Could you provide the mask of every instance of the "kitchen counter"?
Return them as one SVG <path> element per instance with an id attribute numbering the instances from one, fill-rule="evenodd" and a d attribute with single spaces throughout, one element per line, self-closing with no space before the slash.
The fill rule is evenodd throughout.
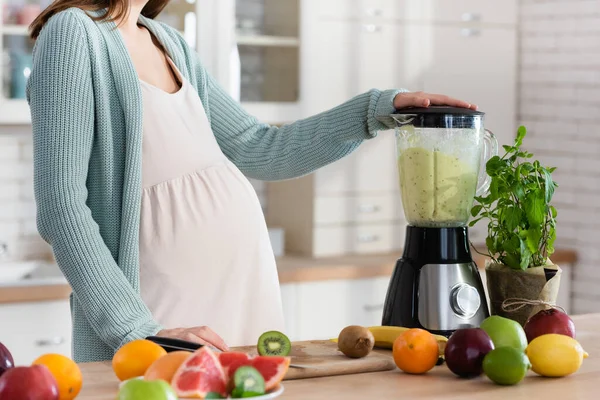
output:
<path id="1" fill-rule="evenodd" d="M 540 377 L 531 372 L 518 386 L 506 387 L 496 385 L 483 376 L 472 380 L 457 379 L 444 365 L 435 368 L 427 374 L 418 376 L 405 374 L 397 370 L 383 372 L 289 381 L 284 381 L 285 392 L 280 398 L 284 400 L 335 399 L 351 400 L 400 398 L 413 399 L 472 399 L 503 400 L 509 398 L 513 400 L 528 400 L 540 398 L 553 399 L 585 400 L 597 398 L 598 384 L 600 377 L 600 314 L 574 316 L 578 339 L 590 356 L 576 374 L 564 378 L 554 379 Z M 84 380 L 84 386 L 78 400 L 114 400 L 118 389 L 118 382 L 113 373 L 109 362 L 81 364 Z M 392 355 L 389 351 L 378 350 L 383 353 Z"/>
<path id="2" fill-rule="evenodd" d="M 401 256 L 400 252 L 395 254 L 369 255 L 352 255 L 337 257 L 313 259 L 304 257 L 287 256 L 277 259 L 280 284 L 317 281 L 341 279 L 357 279 L 384 276 L 391 276 L 395 266 L 396 260 Z M 46 284 L 39 280 L 12 286 L 0 286 L 0 303 L 9 303 L 67 299 L 72 291 L 67 283 L 57 283 L 55 279 Z M 557 264 L 574 264 L 577 260 L 576 252 L 569 249 L 557 249 L 551 260 Z M 475 260 L 480 268 L 484 267 L 486 257 L 474 254 Z"/>

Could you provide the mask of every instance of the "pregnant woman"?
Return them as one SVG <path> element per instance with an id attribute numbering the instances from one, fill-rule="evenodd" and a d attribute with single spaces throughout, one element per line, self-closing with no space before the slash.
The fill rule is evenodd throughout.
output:
<path id="1" fill-rule="evenodd" d="M 389 129 L 385 117 L 398 108 L 436 104 L 467 107 L 475 106 L 444 96 L 393 90 L 370 90 L 327 112 L 278 128 L 259 122 L 230 98 L 204 69 L 201 62 L 176 30 L 153 20 L 169 0 L 57 0 L 32 23 L 32 37 L 36 39 L 33 68 L 28 83 L 34 141 L 35 192 L 40 233 L 52 247 L 58 264 L 73 289 L 71 300 L 73 326 L 74 358 L 78 362 L 110 359 L 118 347 L 131 340 L 154 335 L 184 339 L 225 349 L 229 346 L 255 343 L 261 332 L 284 329 L 276 265 L 259 201 L 246 177 L 264 180 L 283 180 L 308 174 L 351 153 L 364 141 L 375 137 L 378 131 Z"/>

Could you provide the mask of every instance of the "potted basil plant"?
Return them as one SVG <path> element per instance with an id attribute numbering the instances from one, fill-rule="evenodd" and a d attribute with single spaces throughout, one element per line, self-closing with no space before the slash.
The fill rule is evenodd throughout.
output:
<path id="1" fill-rule="evenodd" d="M 529 317 L 549 304 L 555 304 L 560 282 L 561 269 L 557 265 L 553 265 L 549 257 L 553 254 L 556 235 L 556 224 L 557 210 L 550 204 L 557 185 L 551 177 L 555 169 L 542 166 L 539 161 L 532 161 L 533 154 L 521 149 L 526 133 L 526 127 L 520 127 L 513 146 L 503 146 L 505 155 L 492 157 L 486 164 L 486 172 L 492 178 L 488 195 L 476 197 L 471 213 L 474 218 L 470 223 L 471 227 L 481 220 L 488 220 L 486 244 L 489 260 L 486 265 L 486 274 L 491 314 L 510 318 L 524 325 Z"/>

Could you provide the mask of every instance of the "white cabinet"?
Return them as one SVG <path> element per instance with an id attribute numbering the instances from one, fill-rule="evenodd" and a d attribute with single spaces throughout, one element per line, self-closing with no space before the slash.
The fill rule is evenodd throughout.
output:
<path id="1" fill-rule="evenodd" d="M 288 319 L 294 319 L 293 326 L 287 325 L 286 330 L 291 340 L 304 340 L 329 339 L 337 336 L 342 329 L 349 325 L 359 325 L 366 326 L 381 325 L 382 312 L 389 280 L 388 276 L 364 279 L 352 280 L 339 280 L 297 283 L 282 285 L 283 302 L 285 312 Z"/>
<path id="2" fill-rule="evenodd" d="M 504 24 L 515 25 L 516 21 L 518 2 L 515 0 L 456 0 L 449 1 L 445 0 L 435 0 L 433 1 L 419 1 L 421 4 L 421 9 L 418 13 L 423 19 L 438 22 L 466 22 L 490 24 Z"/>
<path id="3" fill-rule="evenodd" d="M 68 300 L 5 304 L 0 305 L 0 320 L 3 324 L 0 334 L 0 341 L 10 350 L 17 365 L 28 365 L 41 355 L 48 353 L 56 353 L 71 357 L 71 314 Z"/>

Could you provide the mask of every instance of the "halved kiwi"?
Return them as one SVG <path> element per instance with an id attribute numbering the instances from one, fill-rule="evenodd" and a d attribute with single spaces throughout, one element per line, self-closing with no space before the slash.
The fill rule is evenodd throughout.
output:
<path id="1" fill-rule="evenodd" d="M 257 346 L 257 350 L 260 355 L 265 356 L 287 356 L 291 351 L 291 343 L 288 337 L 284 334 L 278 331 L 270 331 L 262 334 L 259 338 Z"/>
<path id="2" fill-rule="evenodd" d="M 258 370 L 253 367 L 249 366 L 242 366 L 235 371 L 234 378 L 234 384 L 237 391 L 241 391 L 241 393 L 252 393 L 265 394 L 265 382 L 263 377 Z"/>

